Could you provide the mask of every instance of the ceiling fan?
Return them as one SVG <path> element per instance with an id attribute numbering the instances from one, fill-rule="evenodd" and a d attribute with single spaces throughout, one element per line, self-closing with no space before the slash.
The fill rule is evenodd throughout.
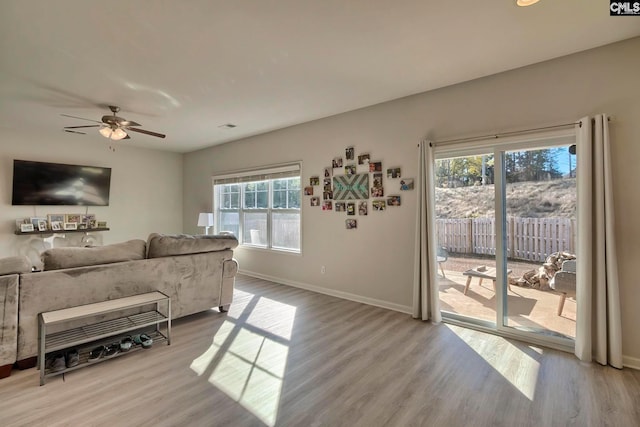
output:
<path id="1" fill-rule="evenodd" d="M 140 124 L 133 121 L 130 121 L 116 115 L 121 109 L 116 106 L 108 106 L 113 115 L 104 115 L 100 121 L 73 116 L 65 114 L 61 114 L 62 116 L 94 122 L 99 124 L 78 126 L 70 126 L 64 127 L 64 131 L 71 133 L 85 134 L 85 132 L 77 131 L 76 129 L 96 127 L 99 128 L 99 133 L 105 137 L 114 140 L 130 139 L 128 131 L 136 132 L 165 139 L 166 135 L 138 128 Z"/>

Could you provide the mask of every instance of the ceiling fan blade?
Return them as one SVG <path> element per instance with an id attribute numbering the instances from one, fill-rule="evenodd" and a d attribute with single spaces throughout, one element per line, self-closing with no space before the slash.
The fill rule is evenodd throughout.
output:
<path id="1" fill-rule="evenodd" d="M 86 135 L 86 133 L 85 132 L 81 132 L 72 130 L 64 129 L 65 132 L 79 134 Z"/>
<path id="2" fill-rule="evenodd" d="M 121 120 L 120 122 L 119 120 L 119 125 L 122 126 L 141 126 L 141 124 L 137 123 L 137 122 L 125 120 Z"/>
<path id="3" fill-rule="evenodd" d="M 122 139 L 131 139 L 131 138 L 128 134 L 127 136 Z"/>
<path id="4" fill-rule="evenodd" d="M 161 138 L 165 138 L 167 136 L 166 135 L 150 131 L 133 127 L 126 127 L 126 129 L 132 131 L 157 137 Z"/>
<path id="5" fill-rule="evenodd" d="M 95 127 L 99 127 L 102 125 L 85 125 L 83 126 L 67 126 L 63 128 L 65 129 L 69 129 L 86 128 Z"/>
<path id="6" fill-rule="evenodd" d="M 84 120 L 90 121 L 98 123 L 103 123 L 95 120 L 79 117 L 65 114 L 61 114 L 61 116 L 67 117 Z"/>

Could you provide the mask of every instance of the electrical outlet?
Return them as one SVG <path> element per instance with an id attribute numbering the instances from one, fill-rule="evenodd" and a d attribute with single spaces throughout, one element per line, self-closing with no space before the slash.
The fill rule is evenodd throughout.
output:
<path id="1" fill-rule="evenodd" d="M 325 274 L 326 272 L 326 268 L 323 264 L 323 266 L 321 266 L 321 274 Z"/>

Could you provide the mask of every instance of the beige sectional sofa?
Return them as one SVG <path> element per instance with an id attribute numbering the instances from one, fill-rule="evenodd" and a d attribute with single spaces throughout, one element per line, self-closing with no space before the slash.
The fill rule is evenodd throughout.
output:
<path id="1" fill-rule="evenodd" d="M 0 379 L 10 375 L 11 368 L 16 360 L 17 352 L 18 305 L 18 293 L 20 273 L 25 273 L 31 270 L 30 263 L 26 257 L 11 257 L 0 260 Z"/>
<path id="2" fill-rule="evenodd" d="M 225 312 L 232 301 L 237 262 L 233 258 L 233 249 L 239 244 L 233 235 L 200 236 L 151 234 L 147 241 L 135 240 L 113 245 L 89 248 L 57 248 L 46 251 L 42 254 L 44 270 L 36 273 L 24 272 L 0 278 L 0 330 L 4 332 L 0 337 L 0 366 L 17 361 L 20 368 L 35 366 L 38 338 L 37 317 L 39 313 L 158 290 L 169 296 L 172 302 L 172 318 L 178 318 L 216 307 Z M 8 283 L 3 290 L 4 279 Z M 11 355 L 12 345 L 15 355 Z"/>

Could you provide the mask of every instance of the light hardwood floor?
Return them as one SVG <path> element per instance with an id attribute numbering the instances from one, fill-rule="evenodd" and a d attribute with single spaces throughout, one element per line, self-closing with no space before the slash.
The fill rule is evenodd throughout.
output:
<path id="1" fill-rule="evenodd" d="M 572 355 L 449 325 L 435 325 L 414 320 L 407 315 L 239 275 L 237 281 L 235 300 L 228 315 L 211 311 L 175 321 L 171 346 L 161 345 L 66 374 L 66 378 L 56 377 L 40 388 L 37 369 L 13 372 L 11 377 L 0 381 L 0 426 L 327 426 L 640 426 L 640 372 L 580 363 Z"/>

